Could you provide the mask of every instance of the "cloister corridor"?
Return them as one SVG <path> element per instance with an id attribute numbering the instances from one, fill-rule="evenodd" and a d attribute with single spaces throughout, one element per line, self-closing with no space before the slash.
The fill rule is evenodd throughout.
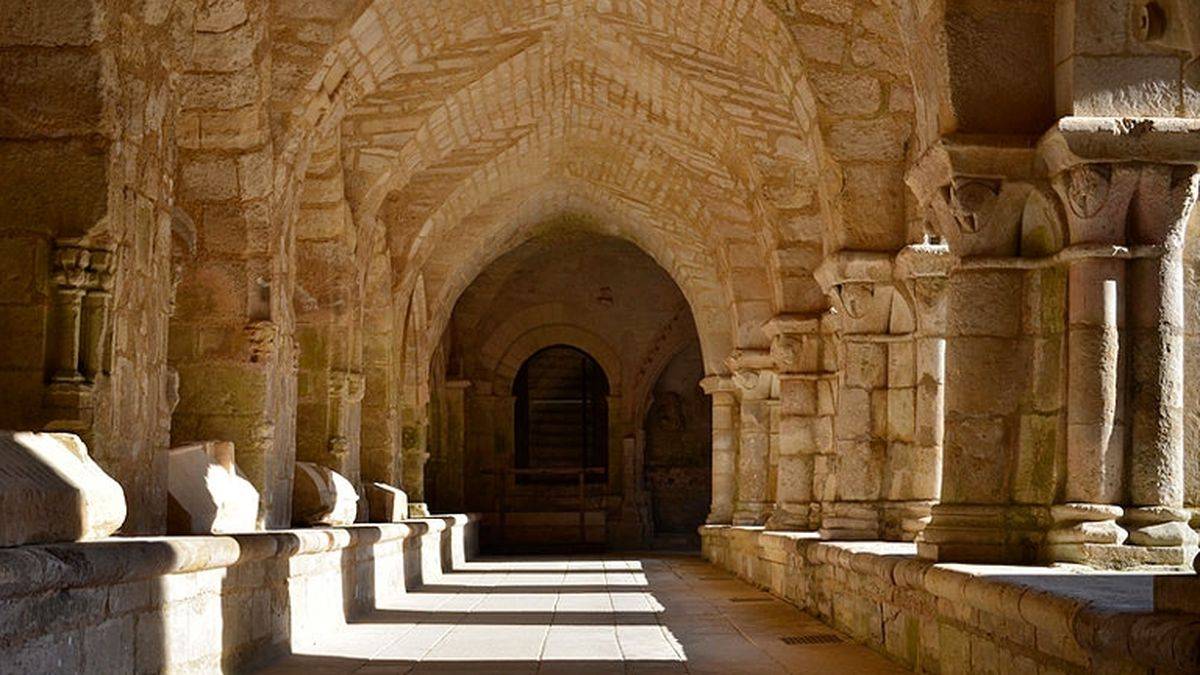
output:
<path id="1" fill-rule="evenodd" d="M 400 599 L 364 614 L 344 629 L 258 671 L 264 675 L 295 673 L 311 675 L 430 673 L 705 673 L 720 674 L 839 673 L 844 675 L 907 672 L 786 603 L 691 555 L 625 555 L 600 557 L 484 557 Z"/>
<path id="2" fill-rule="evenodd" d="M 915 673 L 922 675 L 1200 675 L 1200 0 L 0 0 L 0 675 L 480 672 Z"/>

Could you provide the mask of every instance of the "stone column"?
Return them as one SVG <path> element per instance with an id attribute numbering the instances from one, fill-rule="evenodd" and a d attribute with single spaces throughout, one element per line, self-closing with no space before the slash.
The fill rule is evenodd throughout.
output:
<path id="1" fill-rule="evenodd" d="M 91 254 L 90 271 L 91 282 L 82 303 L 81 314 L 79 368 L 86 382 L 95 382 L 102 375 L 108 374 L 111 360 L 110 316 L 112 304 L 115 256 L 111 251 L 93 250 Z"/>
<path id="2" fill-rule="evenodd" d="M 1051 509 L 1052 526 L 1046 537 L 1047 556 L 1054 561 L 1104 563 L 1127 538 L 1126 530 L 1117 524 L 1124 514 L 1122 506 L 1125 488 L 1127 432 L 1125 412 L 1128 335 L 1126 328 L 1126 258 L 1118 254 L 1125 241 L 1125 223 L 1136 184 L 1136 172 L 1127 167 L 1097 167 L 1082 165 L 1060 174 L 1055 182 L 1064 203 L 1071 241 L 1075 244 L 1066 262 L 1068 284 L 1068 340 L 1065 483 L 1062 498 Z"/>
<path id="3" fill-rule="evenodd" d="M 94 386 L 109 370 L 111 343 L 111 302 L 114 277 L 114 254 L 109 250 L 84 248 L 73 244 L 61 244 L 54 252 L 52 275 L 54 285 L 53 304 L 50 310 L 46 363 L 49 384 L 43 400 L 45 426 L 49 429 L 80 433 L 87 439 L 91 439 Z"/>
<path id="4" fill-rule="evenodd" d="M 929 510 L 938 493 L 937 478 L 940 467 L 940 428 L 942 371 L 940 332 L 936 317 L 925 316 L 919 356 L 913 291 L 919 286 L 927 294 L 934 289 L 933 275 L 939 270 L 921 268 L 945 266 L 935 253 L 909 251 L 910 264 L 917 263 L 921 281 L 898 278 L 895 261 L 890 254 L 860 251 L 843 251 L 830 255 L 815 274 L 832 298 L 843 357 L 836 430 L 837 470 L 829 502 L 822 509 L 822 536 L 833 539 L 863 539 L 912 540 L 928 519 Z M 940 298 L 924 297 L 927 313 L 940 311 Z M 921 418 L 923 435 L 918 441 L 918 412 Z"/>
<path id="5" fill-rule="evenodd" d="M 1130 482 L 1130 507 L 1124 516 L 1131 544 L 1159 549 L 1169 564 L 1186 564 L 1195 554 L 1197 535 L 1189 526 L 1190 512 L 1184 509 L 1183 384 L 1183 236 L 1198 195 L 1198 176 L 1196 166 L 1152 165 L 1141 169 L 1131 216 L 1130 237 L 1138 248 L 1153 246 L 1153 255 L 1136 255 L 1129 263 L 1130 312 L 1128 316 L 1131 341 L 1130 400 L 1131 429 Z"/>
<path id="6" fill-rule="evenodd" d="M 51 383 L 79 383 L 84 379 L 80 370 L 82 303 L 87 291 L 91 253 L 85 249 L 74 247 L 60 247 L 55 252 L 53 275 L 55 285 L 48 367 Z"/>
<path id="7" fill-rule="evenodd" d="M 772 339 L 771 356 L 778 373 L 780 410 L 779 431 L 779 455 L 776 476 L 775 507 L 766 527 L 772 530 L 812 530 L 820 523 L 820 509 L 814 489 L 817 463 L 828 464 L 834 449 L 834 422 L 836 379 L 836 355 L 831 336 L 823 327 L 821 317 L 784 315 L 773 319 L 763 328 Z"/>
<path id="8" fill-rule="evenodd" d="M 736 461 L 739 436 L 737 388 L 731 376 L 711 375 L 701 380 L 700 387 L 712 398 L 712 470 L 711 507 L 706 523 L 710 525 L 732 524 L 733 520 L 736 479 Z"/>
<path id="9" fill-rule="evenodd" d="M 763 525 L 770 515 L 769 488 L 768 484 L 770 432 L 770 399 L 774 390 L 775 374 L 768 368 L 770 356 L 764 352 L 738 352 L 730 357 L 728 364 L 739 393 L 739 440 L 736 467 L 736 492 L 733 525 Z"/>
<path id="10" fill-rule="evenodd" d="M 446 503 L 436 505 L 440 512 L 456 512 L 465 509 L 465 461 L 466 441 L 465 426 L 466 392 L 472 382 L 465 380 L 452 380 L 445 383 L 444 388 L 445 417 L 444 422 L 444 435 L 440 450 L 444 453 L 443 465 L 447 478 L 440 495 Z"/>
<path id="11" fill-rule="evenodd" d="M 945 401 L 946 341 L 946 293 L 949 274 L 956 261 L 944 244 L 923 243 L 906 247 L 896 257 L 894 275 L 913 306 L 915 325 L 912 342 L 911 379 L 915 389 L 914 429 L 909 472 L 905 474 L 909 491 L 906 496 L 909 501 L 891 505 L 885 513 L 885 537 L 913 540 L 929 522 L 932 506 L 940 499 L 943 457 Z M 908 383 L 903 362 L 890 363 L 889 381 L 898 378 Z M 898 343 L 894 347 L 901 350 L 903 343 Z"/>
<path id="12" fill-rule="evenodd" d="M 1183 240 L 1198 194 L 1197 160 L 1200 148 L 1186 142 L 1197 127 L 1149 121 L 1135 129 L 1115 121 L 1067 118 L 1043 140 L 1042 151 L 1067 213 L 1073 246 L 1063 253 L 1070 253 L 1071 385 L 1066 500 L 1054 509 L 1056 527 L 1049 535 L 1049 557 L 1103 565 L 1153 564 L 1187 566 L 1195 554 L 1197 536 L 1188 523 L 1191 513 L 1184 508 L 1183 385 Z"/>

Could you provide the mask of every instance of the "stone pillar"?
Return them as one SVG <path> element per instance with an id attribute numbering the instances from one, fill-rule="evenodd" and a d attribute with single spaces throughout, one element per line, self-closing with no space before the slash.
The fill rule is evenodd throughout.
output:
<path id="1" fill-rule="evenodd" d="M 1112 132 L 1114 128 L 1091 121 L 1065 120 L 1042 144 L 1067 213 L 1073 246 L 1069 248 L 1071 349 L 1066 498 L 1052 510 L 1056 526 L 1047 539 L 1050 558 L 1118 567 L 1133 564 L 1188 565 L 1195 553 L 1197 536 L 1188 523 L 1191 513 L 1184 508 L 1183 385 L 1183 238 L 1198 195 L 1195 165 L 1152 163 L 1145 153 L 1164 140 L 1153 127 L 1128 139 Z"/>
<path id="2" fill-rule="evenodd" d="M 736 494 L 733 518 L 733 525 L 763 525 L 769 517 L 772 505 L 769 500 L 770 489 L 768 484 L 770 437 L 770 402 L 776 380 L 774 373 L 769 368 L 769 355 L 764 352 L 739 352 L 732 354 L 728 362 L 739 393 L 739 438 L 736 468 Z"/>
<path id="3" fill-rule="evenodd" d="M 1126 329 L 1126 259 L 1113 255 L 1125 241 L 1125 222 L 1136 185 L 1136 172 L 1127 167 L 1102 167 L 1083 165 L 1061 173 L 1056 183 L 1064 202 L 1070 238 L 1077 245 L 1066 264 L 1068 284 L 1067 322 L 1068 340 L 1065 485 L 1062 498 L 1051 508 L 1052 528 L 1047 534 L 1046 547 L 1049 560 L 1102 563 L 1127 539 L 1127 532 L 1117 522 L 1125 515 L 1122 506 L 1125 488 L 1127 435 L 1125 410 L 1128 337 Z"/>
<path id="4" fill-rule="evenodd" d="M 452 380 L 445 383 L 443 392 L 445 409 L 443 437 L 440 449 L 444 455 L 442 459 L 446 479 L 439 496 L 446 501 L 437 505 L 439 512 L 457 512 L 465 509 L 465 463 L 466 441 L 465 427 L 466 393 L 471 384 L 469 380 Z"/>
<path id="5" fill-rule="evenodd" d="M 1183 236 L 1198 195 L 1197 167 L 1156 165 L 1142 167 L 1130 221 L 1130 236 L 1137 247 L 1153 246 L 1153 255 L 1137 256 L 1131 260 L 1128 277 L 1130 294 L 1129 329 L 1131 339 L 1130 404 L 1131 426 L 1130 503 L 1124 518 L 1131 544 L 1159 549 L 1171 564 L 1186 564 L 1195 554 L 1197 535 L 1189 526 L 1190 513 L 1184 507 L 1183 386 Z"/>
<path id="6" fill-rule="evenodd" d="M 946 294 L 949 272 L 956 262 L 946 245 L 925 243 L 905 247 L 897 254 L 894 273 L 913 308 L 915 325 L 912 336 L 911 381 L 915 389 L 914 430 L 904 482 L 893 480 L 892 486 L 906 485 L 905 501 L 889 505 L 885 514 L 885 537 L 913 540 L 929 522 L 932 506 L 940 499 L 943 460 L 946 354 Z M 889 381 L 909 382 L 904 363 L 898 359 L 889 361 Z M 892 346 L 903 352 L 903 342 Z"/>
<path id="7" fill-rule="evenodd" d="M 706 523 L 712 525 L 731 524 L 733 519 L 736 484 L 736 460 L 739 436 L 737 388 L 731 376 L 711 375 L 701 380 L 700 387 L 712 398 L 712 474 L 711 507 Z"/>
<path id="8" fill-rule="evenodd" d="M 958 260 L 945 285 L 945 423 L 940 501 L 932 509 L 930 522 L 917 539 L 920 556 L 941 561 L 1014 563 L 1039 561 L 1050 508 L 1060 487 L 1065 344 L 1065 277 L 1053 258 L 1064 242 L 1060 207 L 1046 180 L 1038 177 L 1035 151 L 1027 145 L 945 143 L 918 161 L 908 176 L 909 185 L 930 211 L 932 226 Z"/>
<path id="9" fill-rule="evenodd" d="M 90 269 L 91 282 L 82 303 L 81 310 L 79 369 L 85 381 L 96 382 L 98 378 L 109 373 L 111 361 L 111 324 L 112 296 L 114 276 L 115 254 L 105 250 L 92 250 L 91 254 Z"/>
<path id="10" fill-rule="evenodd" d="M 1197 537 L 1188 525 L 1183 492 L 1182 239 L 1198 195 L 1196 122 L 1064 117 L 1033 150 L 998 147 L 942 147 L 948 167 L 933 171 L 924 159 L 919 173 L 944 176 L 949 185 L 917 194 L 943 196 L 928 202 L 960 262 L 950 278 L 948 321 L 945 462 L 942 496 L 920 546 L 921 555 L 945 561 L 1028 562 L 1063 560 L 1118 567 L 1140 564 L 1190 565 Z"/>
<path id="11" fill-rule="evenodd" d="M 895 262 L 890 254 L 861 251 L 842 251 L 828 257 L 815 274 L 832 299 L 842 348 L 841 381 L 836 429 L 837 460 L 832 492 L 822 510 L 822 536 L 833 539 L 865 539 L 912 540 L 927 521 L 931 505 L 938 495 L 937 477 L 940 466 L 940 432 L 930 420 L 940 421 L 942 371 L 939 326 L 927 315 L 920 343 L 924 353 L 918 359 L 913 290 L 919 285 L 926 294 L 934 289 L 933 270 L 920 269 L 921 282 L 898 278 Z M 911 263 L 935 267 L 941 262 L 934 254 L 929 261 L 910 251 Z M 927 303 L 940 304 L 937 296 L 923 298 Z M 924 432 L 918 441 L 918 412 Z"/>
<path id="12" fill-rule="evenodd" d="M 829 464 L 834 448 L 834 421 L 836 378 L 836 354 L 830 334 L 822 328 L 822 318 L 784 315 L 772 319 L 764 328 L 772 340 L 771 356 L 778 373 L 780 410 L 779 431 L 779 456 L 776 476 L 775 507 L 766 527 L 772 530 L 810 530 L 819 525 L 820 509 L 814 489 L 817 463 Z"/>
<path id="13" fill-rule="evenodd" d="M 361 405 L 365 389 L 365 380 L 361 373 L 342 370 L 329 371 L 328 401 L 328 435 L 326 445 L 329 456 L 328 466 L 349 479 L 357 488 L 361 488 Z"/>

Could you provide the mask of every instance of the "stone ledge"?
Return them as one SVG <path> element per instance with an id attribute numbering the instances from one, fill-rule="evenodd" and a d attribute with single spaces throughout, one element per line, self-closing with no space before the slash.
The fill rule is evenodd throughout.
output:
<path id="1" fill-rule="evenodd" d="M 1102 572 L 1076 566 L 1032 567 L 990 565 L 938 564 L 916 558 L 916 545 L 908 543 L 820 541 L 815 533 L 764 532 L 761 528 L 703 526 L 704 557 L 808 610 L 908 666 L 916 668 L 935 660 L 942 672 L 972 668 L 959 653 L 945 649 L 937 638 L 942 626 L 981 650 L 1007 650 L 1016 663 L 1027 661 L 1049 668 L 1088 669 L 1102 662 L 1127 664 L 1132 673 L 1154 668 L 1184 672 L 1200 672 L 1200 619 L 1195 615 L 1154 612 L 1153 591 L 1154 575 L 1143 572 Z M 889 640 L 889 622 L 922 624 L 921 632 L 933 632 L 929 644 L 913 645 Z M 873 618 L 860 622 L 863 612 Z"/>
<path id="2" fill-rule="evenodd" d="M 402 521 L 398 523 L 369 523 L 323 528 L 278 530 L 230 535 L 208 536 L 116 537 L 90 542 L 34 545 L 0 549 L 0 600 L 48 590 L 58 590 L 139 581 L 167 575 L 197 572 L 279 557 L 291 557 L 351 548 L 360 545 L 399 540 L 465 526 L 478 520 L 476 515 L 455 514 Z"/>
<path id="3" fill-rule="evenodd" d="M 332 528 L 274 531 L 233 535 L 109 539 L 92 542 L 0 548 L 0 672 L 156 672 L 193 673 L 234 672 L 308 645 L 353 621 L 357 615 L 392 601 L 419 586 L 433 582 L 474 554 L 477 517 L 451 514 L 390 524 L 366 524 Z"/>

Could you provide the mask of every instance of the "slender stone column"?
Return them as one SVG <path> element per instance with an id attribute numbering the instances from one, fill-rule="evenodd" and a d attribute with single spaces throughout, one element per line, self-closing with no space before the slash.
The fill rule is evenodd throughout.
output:
<path id="1" fill-rule="evenodd" d="M 1168 547 L 1179 551 L 1182 559 L 1170 563 L 1185 564 L 1195 553 L 1197 535 L 1189 526 L 1190 512 L 1184 509 L 1183 386 L 1183 235 L 1197 198 L 1198 175 L 1196 167 L 1156 165 L 1142 168 L 1132 215 L 1130 236 L 1139 244 L 1156 247 L 1158 256 L 1135 257 L 1130 263 L 1129 278 L 1131 299 L 1129 317 L 1131 338 L 1130 405 L 1131 410 L 1130 503 L 1125 518 L 1131 544 L 1149 547 Z"/>
<path id="2" fill-rule="evenodd" d="M 908 491 L 901 502 L 891 506 L 885 513 L 885 537 L 894 534 L 902 540 L 913 540 L 929 522 L 932 506 L 940 499 L 942 472 L 944 432 L 946 352 L 946 294 L 949 272 L 957 262 L 945 245 L 925 243 L 906 247 L 896 257 L 894 273 L 911 302 L 914 311 L 913 356 L 912 360 L 915 400 L 911 472 L 907 475 Z M 889 369 L 889 380 L 903 375 Z M 902 364 L 897 363 L 894 368 L 898 371 Z"/>
<path id="3" fill-rule="evenodd" d="M 766 367 L 770 358 L 766 353 L 738 352 L 729 358 L 729 365 L 739 392 L 739 440 L 736 467 L 736 492 L 733 525 L 763 525 L 769 516 L 771 508 L 768 483 L 770 434 L 770 400 L 775 380 L 774 373 Z"/>
<path id="4" fill-rule="evenodd" d="M 94 383 L 100 376 L 108 373 L 111 359 L 111 327 L 110 317 L 114 276 L 114 255 L 111 251 L 91 251 L 91 284 L 82 304 L 80 336 L 80 371 L 86 381 Z"/>
<path id="5" fill-rule="evenodd" d="M 827 464 L 834 452 L 833 416 L 835 411 L 836 373 L 836 355 L 831 336 L 822 326 L 822 320 L 816 317 L 783 315 L 773 319 L 763 328 L 772 339 L 771 355 L 778 373 L 780 414 L 779 425 L 779 455 L 775 481 L 775 508 L 766 526 L 772 530 L 810 530 L 818 526 L 820 517 L 814 486 L 818 458 Z"/>
<path id="6" fill-rule="evenodd" d="M 88 250 L 74 247 L 64 247 L 56 251 L 53 275 L 55 283 L 52 338 L 48 368 L 51 381 L 57 383 L 80 383 L 85 379 L 80 371 L 82 304 L 87 289 L 91 254 Z"/>
<path id="7" fill-rule="evenodd" d="M 706 523 L 712 525 L 731 524 L 733 520 L 734 503 L 736 484 L 736 459 L 739 434 L 738 423 L 738 404 L 735 385 L 731 377 L 722 375 L 710 375 L 701 380 L 700 387 L 712 398 L 712 470 L 711 507 Z"/>

